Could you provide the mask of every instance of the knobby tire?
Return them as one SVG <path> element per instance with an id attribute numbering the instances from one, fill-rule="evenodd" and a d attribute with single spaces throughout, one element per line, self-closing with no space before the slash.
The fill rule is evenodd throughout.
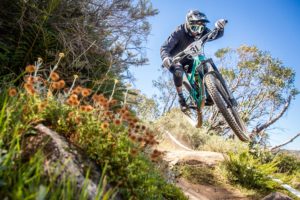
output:
<path id="1" fill-rule="evenodd" d="M 205 81 L 208 92 L 210 95 L 215 104 L 216 105 L 226 121 L 235 134 L 240 140 L 245 142 L 249 141 L 249 137 L 247 135 L 247 131 L 243 121 L 241 119 L 235 107 L 229 108 L 228 108 L 225 100 L 224 99 L 225 94 L 222 95 L 221 92 L 225 92 L 225 90 L 222 85 L 219 81 L 214 74 L 207 74 L 205 77 Z"/>

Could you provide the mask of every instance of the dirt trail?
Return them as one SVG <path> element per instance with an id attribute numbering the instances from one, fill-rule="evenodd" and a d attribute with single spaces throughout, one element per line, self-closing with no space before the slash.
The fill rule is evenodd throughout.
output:
<path id="1" fill-rule="evenodd" d="M 213 167 L 219 162 L 224 160 L 223 154 L 215 152 L 203 151 L 195 151 L 183 144 L 175 138 L 172 134 L 166 131 L 164 137 L 157 148 L 165 152 L 164 160 L 168 162 L 170 169 L 177 164 L 183 163 L 187 165 L 204 165 L 208 167 Z M 178 178 L 180 179 L 176 179 L 176 184 L 185 194 L 191 200 L 222 200 L 241 199 L 245 200 L 250 198 L 244 196 L 238 191 L 232 188 L 229 189 L 209 184 L 194 184 L 183 178 Z"/>

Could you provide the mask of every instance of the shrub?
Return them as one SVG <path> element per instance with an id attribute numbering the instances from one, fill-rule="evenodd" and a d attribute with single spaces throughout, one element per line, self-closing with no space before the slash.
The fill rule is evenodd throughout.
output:
<path id="1" fill-rule="evenodd" d="M 278 185 L 272 181 L 269 175 L 273 173 L 277 170 L 276 165 L 274 162 L 263 164 L 257 159 L 256 159 L 247 152 L 245 151 L 240 153 L 236 153 L 231 152 L 228 157 L 225 161 L 225 165 L 228 172 L 228 178 L 231 182 L 239 184 L 247 188 L 252 189 L 267 190 L 271 190 L 273 189 Z"/>
<path id="2" fill-rule="evenodd" d="M 166 183 L 155 166 L 154 162 L 158 161 L 162 153 L 152 148 L 157 142 L 152 131 L 142 124 L 129 109 L 126 105 L 121 107 L 119 102 L 113 99 L 114 90 L 108 98 L 102 94 L 95 93 L 92 95 L 90 90 L 81 86 L 73 87 L 66 89 L 64 84 L 54 87 L 54 83 L 58 83 L 58 75 L 54 82 L 51 77 L 46 77 L 47 81 L 41 77 L 38 71 L 39 67 L 28 69 L 29 74 L 26 78 L 22 88 L 18 88 L 13 93 L 6 89 L 3 94 L 9 94 L 12 96 L 1 98 L 2 109 L 0 113 L 0 125 L 0 130 L 2 135 L 0 144 L 8 144 L 14 138 L 19 138 L 25 133 L 27 129 L 32 128 L 38 123 L 42 122 L 66 137 L 74 144 L 83 150 L 93 160 L 102 168 L 106 168 L 107 179 L 110 184 L 116 187 L 125 199 L 133 198 L 134 199 L 170 199 L 186 199 L 182 192 L 177 188 L 171 184 Z M 11 134 L 18 125 L 20 126 L 15 136 Z M 67 183 L 63 185 L 68 188 L 71 183 Z M 34 176 L 38 172 L 33 172 L 29 176 Z M 16 180 L 13 185 L 21 178 L 16 176 Z M 1 174 L 0 180 L 5 175 Z M 46 180 L 45 186 L 49 183 Z M 34 183 L 33 188 L 37 187 Z M 51 70 L 54 72 L 55 68 Z M 13 166 L 17 168 L 20 166 Z"/>
<path id="3" fill-rule="evenodd" d="M 277 161 L 276 167 L 278 168 L 276 172 L 279 173 L 285 173 L 292 174 L 296 172 L 300 172 L 300 162 L 295 156 L 285 153 L 280 153 L 275 157 L 276 163 Z"/>

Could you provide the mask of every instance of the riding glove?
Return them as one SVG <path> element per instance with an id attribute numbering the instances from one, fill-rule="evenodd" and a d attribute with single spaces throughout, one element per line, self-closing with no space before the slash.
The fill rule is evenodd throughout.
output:
<path id="1" fill-rule="evenodd" d="M 169 57 L 165 57 L 163 60 L 163 66 L 167 68 L 168 70 L 172 65 L 172 59 Z"/>
<path id="2" fill-rule="evenodd" d="M 219 20 L 215 22 L 215 27 L 218 29 L 224 29 L 224 28 L 226 24 L 226 20 L 224 19 L 219 19 Z"/>

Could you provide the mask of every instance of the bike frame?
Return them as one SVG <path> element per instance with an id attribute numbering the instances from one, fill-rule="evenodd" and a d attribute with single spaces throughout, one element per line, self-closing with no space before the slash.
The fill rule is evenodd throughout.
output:
<path id="1" fill-rule="evenodd" d="M 193 58 L 194 62 L 193 63 L 191 74 L 188 74 L 186 70 L 185 69 L 185 74 L 189 83 L 191 87 L 190 96 L 187 97 L 187 99 L 191 97 L 193 98 L 197 105 L 197 108 L 200 109 L 203 101 L 206 97 L 204 81 L 203 81 L 206 74 L 210 73 L 214 73 L 218 79 L 219 79 L 229 97 L 229 100 L 225 97 L 223 98 L 227 100 L 226 102 L 228 106 L 228 107 L 232 107 L 237 105 L 237 104 L 231 93 L 228 90 L 227 84 L 218 70 L 211 59 L 207 59 L 204 55 L 201 54 Z M 204 67 L 206 62 L 210 63 L 213 69 L 213 71 L 208 72 L 204 74 Z M 200 70 L 197 70 L 199 66 L 200 68 L 201 66 Z M 196 76 L 198 79 L 197 83 L 196 81 Z"/>
<path id="2" fill-rule="evenodd" d="M 191 88 L 190 95 L 187 99 L 191 97 L 193 98 L 197 105 L 197 108 L 200 108 L 203 101 L 205 97 L 204 86 L 203 81 L 204 71 L 203 67 L 202 62 L 206 60 L 205 56 L 204 55 L 200 55 L 193 58 L 193 60 L 194 60 L 191 72 L 189 75 L 185 70 L 185 73 L 186 77 L 190 84 Z M 201 70 L 197 70 L 198 67 L 201 67 Z M 198 81 L 196 81 L 196 76 L 198 79 Z M 199 90 L 196 89 L 198 89 L 199 87 Z"/>

